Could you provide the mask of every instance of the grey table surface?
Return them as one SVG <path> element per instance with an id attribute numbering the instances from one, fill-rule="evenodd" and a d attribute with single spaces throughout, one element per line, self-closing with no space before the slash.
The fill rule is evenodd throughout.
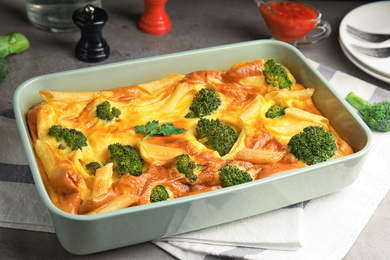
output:
<path id="1" fill-rule="evenodd" d="M 23 82 L 35 76 L 62 71 L 175 52 L 259 39 L 270 38 L 269 34 L 253 0 L 167 0 L 166 9 L 172 22 L 172 28 L 168 33 L 161 35 L 150 35 L 138 30 L 137 22 L 144 9 L 143 0 L 117 0 L 113 1 L 103 0 L 103 7 L 110 17 L 103 31 L 103 36 L 111 47 L 111 55 L 106 61 L 98 63 L 85 63 L 75 59 L 74 50 L 81 33 L 54 34 L 38 30 L 29 23 L 26 17 L 25 2 L 21 0 L 0 0 L 0 36 L 15 31 L 25 34 L 30 41 L 30 50 L 24 53 L 7 57 L 8 77 L 0 86 L 1 94 L 0 111 L 12 110 L 12 98 L 14 90 Z M 86 256 L 74 256 L 63 249 L 54 234 L 0 228 L 0 259 L 175 259 L 170 255 L 149 242 Z M 322 64 L 344 72 L 383 88 L 390 90 L 390 84 L 378 80 L 355 67 L 344 55 L 338 43 L 338 27 L 343 17 L 354 8 L 367 3 L 367 1 L 308 1 L 321 10 L 324 19 L 332 25 L 333 31 L 329 38 L 316 44 L 299 48 L 305 56 Z M 390 206 L 390 195 L 388 193 L 344 259 L 390 259 Z"/>

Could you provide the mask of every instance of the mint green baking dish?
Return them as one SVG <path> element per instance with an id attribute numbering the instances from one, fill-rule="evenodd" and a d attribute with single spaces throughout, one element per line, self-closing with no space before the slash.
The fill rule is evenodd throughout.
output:
<path id="1" fill-rule="evenodd" d="M 259 214 L 338 191 L 352 184 L 358 176 L 371 145 L 372 137 L 370 130 L 344 100 L 296 48 L 282 42 L 270 40 L 254 41 L 170 54 L 45 75 L 33 78 L 20 85 L 15 91 L 13 102 L 16 119 L 22 140 L 37 189 L 51 217 L 58 238 L 65 249 L 74 254 L 88 254 L 126 246 L 168 236 L 196 230 Z M 308 87 L 315 88 L 314 100 L 317 106 L 330 120 L 335 128 L 353 148 L 355 153 L 348 156 L 270 177 L 241 185 L 182 198 L 147 205 L 143 205 L 101 214 L 85 216 L 69 214 L 60 210 L 52 204 L 46 192 L 37 167 L 26 121 L 26 113 L 30 107 L 42 101 L 39 95 L 39 90 L 47 89 L 59 91 L 83 91 L 100 90 L 131 85 L 158 79 L 169 73 L 185 74 L 197 70 L 222 70 L 227 69 L 237 62 L 254 60 L 261 58 L 267 59 L 272 58 L 287 66 L 299 82 Z"/>

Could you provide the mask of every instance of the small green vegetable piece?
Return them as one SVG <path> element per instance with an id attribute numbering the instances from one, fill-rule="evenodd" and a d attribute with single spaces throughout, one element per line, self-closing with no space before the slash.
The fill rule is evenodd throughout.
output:
<path id="1" fill-rule="evenodd" d="M 247 172 L 240 169 L 236 166 L 232 165 L 226 165 L 219 169 L 219 179 L 223 187 L 227 187 L 236 185 L 248 182 L 250 182 L 253 180 L 250 174 Z"/>
<path id="2" fill-rule="evenodd" d="M 273 60 L 272 59 L 267 61 L 264 65 L 264 69 L 263 73 L 264 73 L 267 84 L 271 84 L 275 87 L 281 89 L 285 89 L 290 90 L 292 83 L 287 72 L 283 67 L 282 65 L 277 63 Z"/>
<path id="3" fill-rule="evenodd" d="M 199 118 L 213 114 L 218 108 L 221 104 L 221 100 L 216 93 L 216 92 L 208 88 L 203 88 L 197 93 L 192 101 L 190 108 L 190 112 L 184 117 L 189 118 Z"/>
<path id="4" fill-rule="evenodd" d="M 87 164 L 86 163 L 86 168 L 89 173 L 93 175 L 97 174 L 96 173 L 96 170 L 100 168 L 101 168 L 101 167 L 100 163 L 93 161 L 95 162 L 91 162 Z"/>
<path id="5" fill-rule="evenodd" d="M 72 150 L 82 149 L 82 147 L 87 146 L 87 139 L 83 133 L 79 131 L 74 129 L 62 128 L 62 126 L 58 125 L 54 125 L 49 129 L 48 134 L 53 137 L 59 142 L 65 141 L 63 142 L 65 142 L 67 146 L 72 148 Z M 59 147 L 59 148 L 63 147 L 61 143 Z"/>
<path id="6" fill-rule="evenodd" d="M 198 177 L 196 173 L 196 164 L 191 158 L 188 154 L 181 154 L 183 155 L 179 155 L 176 159 L 176 168 L 179 173 L 183 174 L 190 183 L 193 183 L 197 181 Z"/>
<path id="7" fill-rule="evenodd" d="M 363 115 L 363 119 L 368 126 L 373 130 L 382 132 L 386 132 L 390 131 L 390 101 L 386 100 L 377 103 L 371 104 L 366 100 L 358 96 L 353 92 L 352 92 L 347 95 L 346 100 L 353 106 Z"/>
<path id="8" fill-rule="evenodd" d="M 19 53 L 25 51 L 29 48 L 29 42 L 25 36 L 20 33 L 16 32 L 14 32 L 7 35 L 0 35 L 0 84 L 4 81 L 8 74 L 8 70 L 4 58 L 9 55 Z"/>
<path id="9" fill-rule="evenodd" d="M 337 146 L 335 140 L 335 136 L 330 132 L 326 130 L 319 126 L 310 126 L 303 129 L 303 131 L 293 136 L 288 143 L 288 146 L 290 150 L 290 153 L 294 155 L 297 159 L 301 160 L 308 165 L 311 165 L 326 161 L 335 155 L 337 150 Z"/>
<path id="10" fill-rule="evenodd" d="M 218 152 L 221 157 L 229 153 L 234 144 L 238 140 L 237 134 L 233 128 L 220 122 L 218 119 L 211 119 L 201 118 L 198 122 L 197 129 L 198 139 L 206 139 L 205 143 Z"/>
<path id="11" fill-rule="evenodd" d="M 284 116 L 285 115 L 285 111 L 286 107 L 282 105 L 278 104 L 274 104 L 276 105 L 271 106 L 268 110 L 265 115 L 267 118 L 271 119 Z"/>
<path id="12" fill-rule="evenodd" d="M 110 121 L 114 119 L 115 118 L 119 118 L 121 112 L 118 108 L 114 107 L 111 108 L 111 105 L 109 101 L 104 101 L 104 102 L 96 106 L 96 116 L 100 119 L 107 121 Z"/>
<path id="13" fill-rule="evenodd" d="M 118 173 L 119 175 L 123 175 L 127 173 L 134 176 L 138 176 L 142 174 L 144 166 L 143 160 L 140 156 L 135 148 L 129 145 L 124 145 L 117 143 L 107 146 L 110 153 L 109 161 L 114 163 L 114 168 Z"/>
<path id="14" fill-rule="evenodd" d="M 183 133 L 185 130 L 183 129 L 174 127 L 173 123 L 166 123 L 162 125 L 159 126 L 159 120 L 153 120 L 155 121 L 150 121 L 144 126 L 145 125 L 135 126 L 136 130 L 135 131 L 136 133 L 140 133 L 145 132 L 146 136 L 142 139 L 144 140 L 152 136 L 157 135 L 162 135 L 167 136 L 165 135 L 179 134 Z"/>
<path id="15" fill-rule="evenodd" d="M 151 191 L 150 198 L 150 202 L 152 203 L 156 202 L 163 201 L 167 200 L 169 197 L 169 195 L 165 187 L 161 185 L 156 185 Z"/>

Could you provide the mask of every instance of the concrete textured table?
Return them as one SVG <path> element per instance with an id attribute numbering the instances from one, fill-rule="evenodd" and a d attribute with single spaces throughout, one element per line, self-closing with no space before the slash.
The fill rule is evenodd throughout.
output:
<path id="1" fill-rule="evenodd" d="M 266 38 L 270 36 L 255 4 L 252 0 L 167 0 L 166 9 L 172 23 L 171 31 L 161 35 L 151 35 L 140 31 L 137 24 L 144 9 L 143 0 L 127 0 L 103 1 L 103 7 L 110 16 L 102 34 L 112 49 L 110 57 L 103 62 L 89 64 L 75 59 L 74 48 L 80 36 L 80 32 L 61 34 L 55 34 L 41 31 L 33 27 L 26 18 L 25 2 L 21 0 L 0 0 L 0 35 L 16 31 L 25 34 L 31 43 L 30 50 L 22 55 L 7 56 L 9 74 L 6 81 L 0 85 L 1 93 L 0 111 L 12 110 L 12 98 L 14 90 L 23 82 L 35 76 L 56 72 L 175 52 Z M 0 259 L 131 259 L 174 259 L 169 254 L 150 243 L 145 243 L 83 257 L 72 255 L 63 249 L 56 238 L 55 234 L 0 228 Z M 330 38 L 314 45 L 306 46 L 300 48 L 304 55 L 313 60 L 386 89 L 390 89 L 390 85 L 373 78 L 356 67 L 347 59 L 340 48 L 338 41 L 338 28 L 342 19 L 350 10 L 368 2 L 362 1 L 308 1 L 321 10 L 324 19 L 332 25 L 333 31 Z M 390 214 L 390 194 L 388 194 L 379 206 L 369 222 L 345 258 L 349 260 L 356 259 L 390 259 Z"/>

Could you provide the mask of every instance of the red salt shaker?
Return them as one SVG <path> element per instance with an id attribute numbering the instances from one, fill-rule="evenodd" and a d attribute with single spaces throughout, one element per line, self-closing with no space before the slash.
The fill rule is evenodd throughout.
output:
<path id="1" fill-rule="evenodd" d="M 163 34 L 169 31 L 171 27 L 171 21 L 168 15 L 165 10 L 165 4 L 168 0 L 144 0 L 145 5 L 145 9 L 143 14 L 142 14 L 138 23 L 140 29 L 145 32 L 151 34 L 157 35 L 158 34 Z"/>

